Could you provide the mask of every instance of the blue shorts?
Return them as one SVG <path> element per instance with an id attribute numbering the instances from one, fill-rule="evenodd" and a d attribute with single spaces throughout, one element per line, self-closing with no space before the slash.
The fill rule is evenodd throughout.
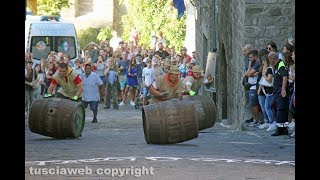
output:
<path id="1" fill-rule="evenodd" d="M 106 77 L 104 76 L 99 76 L 105 86 L 106 83 Z"/>
<path id="2" fill-rule="evenodd" d="M 91 101 L 89 102 L 81 100 L 81 102 L 86 109 L 88 107 L 88 103 L 90 105 L 90 109 L 93 110 L 97 110 L 98 108 L 99 101 Z"/>
<path id="3" fill-rule="evenodd" d="M 248 97 L 249 103 L 249 107 L 251 107 L 258 106 L 259 102 L 258 98 L 257 91 L 256 89 L 250 89 L 249 92 L 249 99 Z"/>
<path id="4" fill-rule="evenodd" d="M 121 75 L 118 77 L 119 79 L 120 90 L 124 90 L 127 84 L 127 79 L 125 75 Z"/>
<path id="5" fill-rule="evenodd" d="M 148 91 L 149 93 L 149 88 L 147 87 L 142 87 L 142 91 L 143 97 L 147 97 Z"/>
<path id="6" fill-rule="evenodd" d="M 139 88 L 141 86 L 142 78 L 137 78 Z"/>

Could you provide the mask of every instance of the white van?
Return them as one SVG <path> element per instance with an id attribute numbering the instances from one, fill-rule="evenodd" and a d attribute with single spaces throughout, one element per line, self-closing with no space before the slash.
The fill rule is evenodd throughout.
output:
<path id="1" fill-rule="evenodd" d="M 80 48 L 74 24 L 62 20 L 57 16 L 33 16 L 27 15 L 27 18 L 25 22 L 25 51 L 33 53 L 33 59 L 34 65 L 41 62 L 40 61 L 42 58 L 47 59 L 48 55 L 51 51 L 60 52 L 64 53 L 69 55 L 70 59 L 70 65 L 73 66 L 74 62 L 80 55 Z"/>

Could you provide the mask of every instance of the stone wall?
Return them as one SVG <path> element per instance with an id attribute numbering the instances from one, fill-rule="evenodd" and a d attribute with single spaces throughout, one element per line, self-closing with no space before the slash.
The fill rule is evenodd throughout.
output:
<path id="1" fill-rule="evenodd" d="M 215 82 L 214 87 L 216 92 L 215 96 L 218 116 L 218 122 L 223 120 L 234 128 L 240 128 L 240 123 L 244 121 L 245 110 L 245 93 L 241 83 L 242 77 L 244 73 L 243 48 L 245 44 L 250 43 L 258 50 L 265 48 L 268 42 L 273 41 L 277 43 L 279 51 L 287 40 L 288 36 L 294 37 L 295 29 L 294 8 L 295 0 L 215 0 L 211 1 L 195 0 L 196 8 L 195 7 L 196 31 L 196 52 L 197 50 L 205 66 L 208 52 L 217 49 Z M 211 96 L 209 91 L 203 91 Z"/>
<path id="2" fill-rule="evenodd" d="M 71 0 L 69 1 L 74 3 L 73 4 L 69 9 L 63 9 L 61 13 L 61 17 L 66 20 L 71 22 L 74 23 L 77 30 L 84 29 L 91 27 L 96 28 L 102 28 L 108 26 L 112 26 L 114 17 L 113 13 L 114 9 L 114 0 Z"/>
<path id="3" fill-rule="evenodd" d="M 61 15 L 62 18 L 75 24 L 76 30 L 85 29 L 90 27 L 97 28 L 103 28 L 107 26 L 111 26 L 115 30 L 117 31 L 119 36 L 121 36 L 123 32 L 123 28 L 122 26 L 121 19 L 122 15 L 127 14 L 127 0 L 124 0 L 124 5 L 119 5 L 119 0 L 69 0 L 74 4 L 70 8 L 62 10 Z"/>
<path id="4" fill-rule="evenodd" d="M 241 83 L 243 72 L 243 55 L 242 51 L 244 35 L 244 24 L 243 22 L 245 18 L 245 5 L 244 1 L 222 0 L 216 2 L 216 8 L 217 26 L 216 30 L 217 36 L 217 68 L 216 72 L 217 100 L 218 117 L 222 119 L 227 119 L 227 124 L 237 128 L 244 117 L 244 92 Z"/>
<path id="5" fill-rule="evenodd" d="M 281 50 L 287 41 L 288 37 L 291 36 L 294 38 L 295 34 L 295 0 L 245 0 L 245 18 L 244 22 L 245 26 L 245 36 L 244 43 L 249 43 L 253 45 L 253 47 L 259 50 L 266 47 L 266 44 L 271 41 L 273 41 L 277 44 L 278 50 Z"/>

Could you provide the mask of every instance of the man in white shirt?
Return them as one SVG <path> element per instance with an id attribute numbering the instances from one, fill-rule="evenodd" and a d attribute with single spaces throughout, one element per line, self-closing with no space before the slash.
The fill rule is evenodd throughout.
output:
<path id="1" fill-rule="evenodd" d="M 90 108 L 93 112 L 93 119 L 92 123 L 97 123 L 97 118 L 98 104 L 101 98 L 100 97 L 99 88 L 103 88 L 103 83 L 101 79 L 95 72 L 91 72 L 92 69 L 91 64 L 86 64 L 85 67 L 85 73 L 81 74 L 80 77 L 82 81 L 83 90 L 83 94 L 81 102 L 84 106 L 86 109 L 89 103 L 90 107 Z"/>

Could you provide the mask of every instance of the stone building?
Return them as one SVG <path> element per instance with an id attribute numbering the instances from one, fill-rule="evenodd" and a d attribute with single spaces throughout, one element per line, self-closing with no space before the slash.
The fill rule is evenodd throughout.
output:
<path id="1" fill-rule="evenodd" d="M 217 49 L 215 73 L 215 82 L 214 87 L 216 91 L 215 95 L 218 115 L 218 120 L 227 119 L 227 123 L 232 127 L 236 128 L 240 127 L 240 123 L 244 121 L 245 103 L 245 94 L 241 82 L 244 72 L 244 67 L 243 46 L 248 43 L 252 44 L 255 49 L 259 50 L 266 47 L 266 44 L 271 41 L 275 41 L 280 51 L 285 44 L 289 36 L 295 37 L 295 1 L 293 0 L 196 0 L 192 0 L 194 6 L 189 4 L 186 8 L 193 8 L 195 19 L 195 47 L 205 66 L 207 60 L 208 52 Z"/>
<path id="2" fill-rule="evenodd" d="M 119 5 L 119 0 L 71 0 L 69 1 L 74 4 L 70 8 L 62 10 L 61 15 L 62 18 L 71 22 L 74 23 L 77 30 L 84 29 L 91 27 L 96 28 L 102 28 L 108 26 L 110 26 L 120 34 L 122 34 L 121 16 L 125 14 L 127 10 L 126 0 L 124 1 L 124 5 Z"/>

